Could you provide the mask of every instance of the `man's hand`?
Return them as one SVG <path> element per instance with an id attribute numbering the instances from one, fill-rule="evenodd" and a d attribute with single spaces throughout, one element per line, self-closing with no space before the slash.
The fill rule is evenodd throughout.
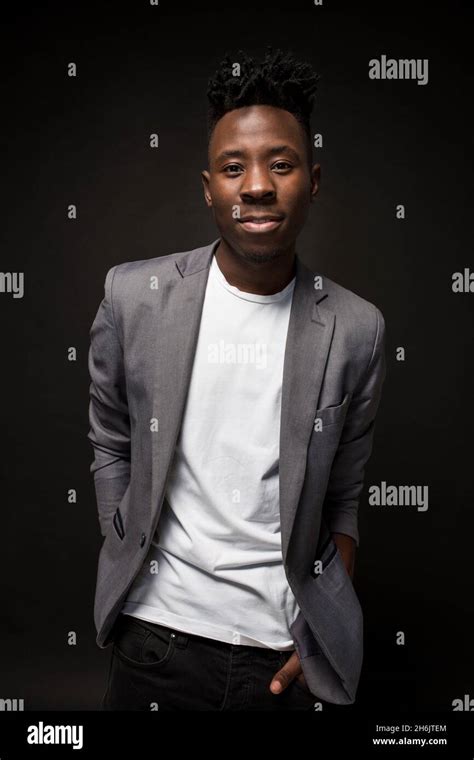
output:
<path id="1" fill-rule="evenodd" d="M 281 693 L 291 682 L 292 680 L 296 678 L 302 686 L 308 689 L 304 675 L 303 675 L 299 657 L 296 650 L 289 658 L 285 664 L 274 676 L 270 684 L 270 691 L 275 694 Z"/>

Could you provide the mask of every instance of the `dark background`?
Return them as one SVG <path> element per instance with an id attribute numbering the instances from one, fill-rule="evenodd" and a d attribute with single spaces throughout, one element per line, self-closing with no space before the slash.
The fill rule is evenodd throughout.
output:
<path id="1" fill-rule="evenodd" d="M 472 324 L 474 295 L 452 293 L 451 274 L 474 264 L 472 249 L 472 16 L 457 3 L 344 4 L 325 0 L 322 9 L 306 2 L 231 4 L 227 10 L 206 3 L 161 2 L 157 8 L 145 2 L 99 2 L 22 4 L 3 12 L 1 120 L 5 148 L 2 159 L 1 271 L 25 272 L 24 299 L 0 292 L 2 424 L 0 565 L 1 587 L 0 698 L 24 698 L 26 709 L 99 709 L 111 650 L 96 647 L 93 614 L 96 565 L 101 542 L 90 464 L 94 453 L 88 441 L 88 333 L 101 299 L 106 271 L 115 264 L 204 246 L 219 236 L 203 200 L 200 173 L 207 165 L 205 131 L 207 81 L 227 49 L 260 53 L 266 44 L 291 48 L 321 74 L 312 130 L 323 134 L 324 148 L 312 150 L 321 167 L 321 190 L 296 249 L 305 263 L 376 304 L 385 316 L 387 328 L 387 377 L 360 509 L 361 540 L 356 562 L 355 584 L 365 613 L 365 659 L 356 709 L 452 710 L 452 699 L 474 696 L 473 645 L 473 379 Z M 429 58 L 429 81 L 371 81 L 367 62 L 384 54 L 392 58 Z M 368 506 L 367 488 L 384 480 L 391 485 L 429 485 L 429 508 Z M 160 149 L 147 147 L 151 132 L 159 132 Z M 67 220 L 69 203 L 77 204 L 78 220 Z M 395 219 L 395 205 L 406 206 L 406 220 Z M 78 65 L 77 78 L 66 76 L 69 61 Z M 406 362 L 394 358 L 398 345 L 406 348 Z M 396 632 L 405 631 L 406 646 L 396 646 Z M 69 346 L 77 348 L 77 362 L 66 360 Z M 68 504 L 67 491 L 77 489 L 77 504 Z M 77 633 L 77 646 L 66 643 L 69 630 Z"/>

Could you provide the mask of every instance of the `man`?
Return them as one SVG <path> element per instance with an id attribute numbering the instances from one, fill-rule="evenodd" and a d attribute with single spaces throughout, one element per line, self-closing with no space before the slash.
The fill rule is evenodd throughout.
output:
<path id="1" fill-rule="evenodd" d="M 384 320 L 378 308 L 338 284 L 307 269 L 294 248 L 318 190 L 320 166 L 311 164 L 310 117 L 318 75 L 290 54 L 269 48 L 260 64 L 240 51 L 236 62 L 226 56 L 209 85 L 208 170 L 201 172 L 206 203 L 212 210 L 221 237 L 202 248 L 114 266 L 107 272 L 104 297 L 90 332 L 90 438 L 95 455 L 92 463 L 103 542 L 99 559 L 95 607 L 98 646 L 114 643 L 103 707 L 107 709 L 218 710 L 313 709 L 317 700 L 346 705 L 354 702 L 362 665 L 363 629 L 362 611 L 352 583 L 355 549 L 359 542 L 357 512 L 385 373 Z"/>

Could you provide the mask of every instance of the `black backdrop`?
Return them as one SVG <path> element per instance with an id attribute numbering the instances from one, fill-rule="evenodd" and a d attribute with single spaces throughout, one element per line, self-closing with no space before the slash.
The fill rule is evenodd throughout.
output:
<path id="1" fill-rule="evenodd" d="M 24 297 L 0 292 L 2 420 L 0 567 L 1 599 L 0 697 L 24 698 L 26 709 L 98 709 L 111 651 L 96 647 L 93 614 L 96 562 L 101 543 L 90 466 L 92 452 L 87 435 L 89 329 L 103 294 L 104 273 L 114 264 L 202 246 L 219 236 L 202 196 L 200 173 L 206 166 L 205 128 L 207 80 L 226 50 L 241 47 L 258 54 L 266 43 L 292 48 L 321 74 L 312 130 L 323 135 L 323 148 L 313 148 L 314 160 L 322 163 L 321 189 L 296 249 L 307 264 L 378 305 L 387 324 L 387 377 L 360 509 L 361 539 L 354 580 L 365 612 L 365 657 L 357 710 L 381 706 L 450 712 L 453 700 L 474 694 L 472 643 L 473 609 L 473 373 L 472 324 L 474 293 L 453 293 L 452 274 L 474 265 L 472 250 L 472 69 L 471 16 L 457 3 L 392 3 L 383 8 L 361 4 L 294 2 L 216 7 L 203 3 L 187 6 L 162 0 L 157 8 L 143 2 L 25 5 L 3 12 L 1 124 L 4 135 L 1 242 L 2 272 L 24 272 Z M 368 60 L 381 57 L 429 59 L 429 82 L 424 86 L 412 81 L 373 81 L 368 78 Z M 380 483 L 429 486 L 429 508 L 373 506 L 368 503 L 368 487 Z M 147 142 L 152 131 L 160 134 L 160 147 L 153 151 Z M 77 205 L 78 219 L 67 219 L 68 204 Z M 67 77 L 67 63 L 78 65 L 77 78 Z M 396 204 L 405 205 L 406 219 L 396 219 Z M 77 503 L 68 502 L 69 489 L 77 490 Z M 76 632 L 77 645 L 68 645 L 68 632 Z M 403 647 L 395 642 L 399 630 L 406 634 Z M 405 347 L 405 361 L 397 361 L 397 348 Z M 70 346 L 77 350 L 76 361 L 67 360 Z"/>

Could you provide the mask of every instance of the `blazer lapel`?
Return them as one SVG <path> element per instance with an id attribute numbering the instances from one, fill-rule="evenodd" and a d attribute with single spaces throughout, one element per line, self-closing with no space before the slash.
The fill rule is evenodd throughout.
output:
<path id="1" fill-rule="evenodd" d="M 156 328 L 156 340 L 152 348 L 152 370 L 154 374 L 153 409 L 150 417 L 158 420 L 158 431 L 150 433 L 152 438 L 151 453 L 151 473 L 152 477 L 151 498 L 152 525 L 158 521 L 165 492 L 165 487 L 179 432 L 191 376 L 211 258 L 219 242 L 219 238 L 209 245 L 192 251 L 180 260 L 171 262 L 171 276 L 160 279 L 161 295 L 156 301 L 153 317 Z M 160 491 L 163 496 L 158 504 Z"/>
<path id="2" fill-rule="evenodd" d="M 280 461 L 279 465 L 281 534 L 283 559 L 285 563 L 289 544 L 306 469 L 307 450 L 314 422 L 324 372 L 333 334 L 335 321 L 334 313 L 324 306 L 317 305 L 328 296 L 324 288 L 315 290 L 313 274 L 297 256 L 296 280 L 288 329 L 283 370 L 280 437 Z"/>

